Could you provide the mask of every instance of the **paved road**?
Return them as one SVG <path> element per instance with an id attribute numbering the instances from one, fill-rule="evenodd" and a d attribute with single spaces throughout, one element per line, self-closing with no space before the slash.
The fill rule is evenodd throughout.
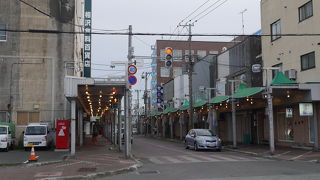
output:
<path id="1" fill-rule="evenodd" d="M 178 180 L 207 180 L 214 179 L 218 180 L 222 179 L 231 180 L 247 180 L 260 179 L 265 180 L 284 179 L 297 180 L 299 179 L 318 180 L 320 176 L 320 164 L 306 162 L 284 161 L 272 160 L 265 158 L 244 155 L 239 153 L 224 151 L 220 152 L 208 151 L 204 151 L 196 152 L 192 150 L 186 150 L 182 144 L 138 136 L 134 138 L 133 153 L 144 165 L 139 171 L 115 176 L 102 178 L 106 180 L 112 179 L 113 180 L 125 180 L 129 179 L 146 180 L 164 180 L 162 179 L 171 180 L 171 179 Z"/>

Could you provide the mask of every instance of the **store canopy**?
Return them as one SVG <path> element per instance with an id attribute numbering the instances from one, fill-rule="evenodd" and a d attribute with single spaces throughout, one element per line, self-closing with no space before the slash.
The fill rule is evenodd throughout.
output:
<path id="1" fill-rule="evenodd" d="M 237 89 L 235 94 L 233 94 L 232 98 L 242 98 L 254 95 L 262 91 L 263 89 L 264 88 L 257 87 L 253 88 L 249 88 L 248 86 L 244 84 L 240 84 L 239 88 Z"/>
<path id="2" fill-rule="evenodd" d="M 200 98 L 195 101 L 197 102 L 193 104 L 193 107 L 198 108 L 196 107 L 200 107 L 206 104 L 207 102 L 203 99 Z"/>
<path id="3" fill-rule="evenodd" d="M 229 96 L 218 96 L 216 97 L 215 97 L 209 100 L 209 103 L 213 104 L 218 103 L 225 101 L 229 99 Z"/>
<path id="4" fill-rule="evenodd" d="M 182 111 L 183 111 L 188 109 L 190 105 L 190 102 L 188 101 L 184 101 L 184 102 L 180 108 L 178 109 Z"/>
<path id="5" fill-rule="evenodd" d="M 282 72 L 278 72 L 274 78 L 270 85 L 272 86 L 281 85 L 296 84 L 298 83 L 296 82 L 291 80 L 286 77 Z"/>

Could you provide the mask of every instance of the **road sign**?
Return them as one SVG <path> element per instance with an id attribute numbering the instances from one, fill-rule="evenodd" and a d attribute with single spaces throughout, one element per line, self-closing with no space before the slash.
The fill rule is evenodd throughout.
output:
<path id="1" fill-rule="evenodd" d="M 157 72 L 151 72 L 151 76 L 155 77 L 156 75 L 157 77 Z"/>
<path id="2" fill-rule="evenodd" d="M 157 103 L 157 98 L 152 98 L 152 103 Z"/>
<path id="3" fill-rule="evenodd" d="M 252 67 L 252 71 L 253 73 L 257 73 L 261 72 L 261 64 L 253 64 Z"/>
<path id="4" fill-rule="evenodd" d="M 157 98 L 157 102 L 160 103 L 164 102 L 163 101 L 163 99 L 161 98 Z"/>
<path id="5" fill-rule="evenodd" d="M 158 85 L 157 88 L 158 91 L 162 90 L 164 88 L 162 86 Z"/>
<path id="6" fill-rule="evenodd" d="M 157 81 L 156 80 L 152 80 L 151 83 L 151 85 L 156 85 L 157 83 Z"/>
<path id="7" fill-rule="evenodd" d="M 152 94 L 156 94 L 157 92 L 157 90 L 156 89 L 152 89 L 151 92 Z"/>
<path id="8" fill-rule="evenodd" d="M 128 73 L 132 75 L 136 73 L 137 71 L 137 70 L 136 66 L 133 65 L 129 65 L 128 68 Z"/>
<path id="9" fill-rule="evenodd" d="M 129 81 L 130 85 L 135 85 L 137 82 L 137 78 L 134 76 L 129 76 L 128 79 L 128 83 Z"/>
<path id="10" fill-rule="evenodd" d="M 162 92 L 158 92 L 157 95 L 157 97 L 162 97 L 163 95 L 163 93 Z"/>

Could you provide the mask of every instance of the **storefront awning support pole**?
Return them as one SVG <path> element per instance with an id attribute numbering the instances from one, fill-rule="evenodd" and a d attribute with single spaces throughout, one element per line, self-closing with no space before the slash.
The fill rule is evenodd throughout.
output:
<path id="1" fill-rule="evenodd" d="M 273 98 L 271 94 L 272 93 L 272 89 L 273 88 L 269 87 L 267 89 L 267 97 L 268 109 L 269 125 L 269 139 L 270 153 L 273 154 L 275 150 L 274 137 L 274 130 L 273 113 L 273 104 L 272 100 Z"/>

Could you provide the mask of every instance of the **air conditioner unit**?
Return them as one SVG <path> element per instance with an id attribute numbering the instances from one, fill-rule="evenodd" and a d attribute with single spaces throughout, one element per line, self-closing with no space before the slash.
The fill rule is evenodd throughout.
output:
<path id="1" fill-rule="evenodd" d="M 291 80 L 296 80 L 297 78 L 297 71 L 295 69 L 292 69 L 285 71 L 285 76 Z"/>

